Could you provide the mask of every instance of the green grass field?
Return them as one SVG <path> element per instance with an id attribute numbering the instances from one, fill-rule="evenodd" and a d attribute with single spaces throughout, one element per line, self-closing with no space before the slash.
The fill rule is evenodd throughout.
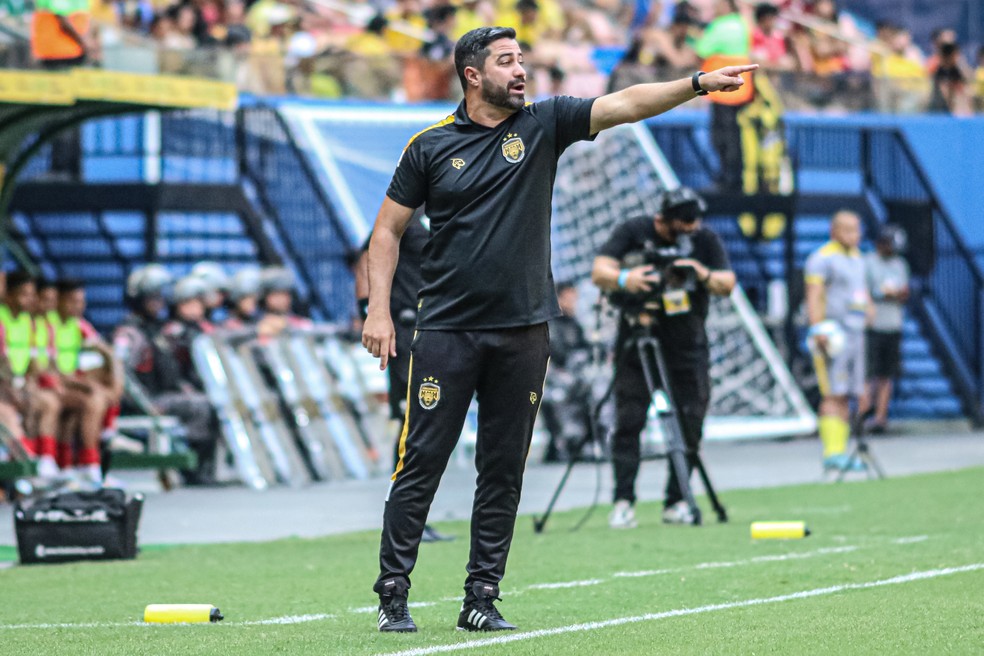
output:
<path id="1" fill-rule="evenodd" d="M 521 631 L 509 634 L 465 634 L 454 631 L 468 550 L 465 523 L 440 524 L 441 529 L 461 536 L 456 542 L 423 545 L 410 599 L 419 634 L 381 635 L 375 631 L 375 600 L 370 590 L 375 575 L 377 532 L 310 540 L 145 549 L 136 561 L 0 569 L 0 654 L 155 654 L 423 654 L 467 651 L 497 654 L 945 654 L 984 654 L 984 469 L 860 483 L 803 486 L 725 493 L 732 522 L 698 528 L 661 525 L 658 504 L 641 505 L 639 529 L 613 533 L 600 510 L 577 534 L 569 531 L 582 512 L 557 515 L 542 535 L 534 535 L 529 516 L 520 518 L 499 608 Z M 146 626 L 139 621 L 147 603 L 211 603 L 220 607 L 228 619 L 217 625 Z M 770 519 L 805 519 L 815 534 L 801 541 L 751 541 L 749 522 Z"/>

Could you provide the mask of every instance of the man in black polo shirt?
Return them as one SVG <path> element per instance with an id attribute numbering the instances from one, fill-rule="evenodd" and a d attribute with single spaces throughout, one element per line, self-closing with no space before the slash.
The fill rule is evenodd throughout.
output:
<path id="1" fill-rule="evenodd" d="M 527 452 L 542 389 L 549 349 L 546 321 L 559 314 L 550 267 L 551 194 L 559 156 L 575 141 L 589 139 L 600 130 L 656 115 L 708 91 L 735 91 L 742 83 L 739 74 L 757 67 L 729 67 L 674 82 L 639 85 L 595 99 L 555 98 L 527 105 L 522 54 L 512 28 L 488 27 L 467 32 L 455 46 L 455 64 L 465 97 L 454 114 L 414 136 L 404 150 L 376 220 L 369 252 L 370 297 L 362 344 L 385 365 L 396 353 L 396 337 L 390 313 L 390 293 L 401 237 L 417 206 L 426 204 L 432 232 L 423 252 L 423 285 L 418 294 L 417 333 L 410 348 L 409 401 L 397 466 L 387 499 L 380 551 L 380 573 L 373 590 L 380 596 L 378 627 L 381 631 L 416 631 L 407 606 L 407 596 L 426 515 L 475 393 L 479 400 L 479 424 L 476 448 L 477 486 L 472 514 L 471 549 L 458 628 L 469 631 L 515 629 L 494 608 L 512 537 Z"/>

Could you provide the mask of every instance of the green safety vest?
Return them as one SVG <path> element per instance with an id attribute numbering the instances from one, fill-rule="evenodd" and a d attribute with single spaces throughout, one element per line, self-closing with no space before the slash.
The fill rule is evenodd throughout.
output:
<path id="1" fill-rule="evenodd" d="M 54 331 L 54 348 L 56 355 L 56 367 L 63 374 L 67 375 L 74 374 L 78 369 L 79 357 L 83 342 L 81 327 L 77 318 L 72 317 L 63 323 L 57 311 L 48 312 L 48 320 Z"/>
<path id="2" fill-rule="evenodd" d="M 16 376 L 25 376 L 29 368 L 33 346 L 33 320 L 29 313 L 22 311 L 15 318 L 7 305 L 1 305 L 0 310 L 0 321 L 3 325 L 6 351 L 12 372 Z"/>
<path id="3" fill-rule="evenodd" d="M 42 370 L 46 370 L 49 366 L 50 359 L 49 354 L 50 342 L 49 325 L 45 316 L 37 316 L 34 323 L 35 337 L 34 343 L 35 347 L 35 360 L 38 366 Z"/>

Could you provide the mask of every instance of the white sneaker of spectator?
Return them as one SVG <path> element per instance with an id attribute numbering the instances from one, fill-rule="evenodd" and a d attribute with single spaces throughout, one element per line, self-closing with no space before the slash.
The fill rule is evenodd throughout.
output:
<path id="1" fill-rule="evenodd" d="M 85 488 L 97 489 L 103 487 L 103 478 L 101 466 L 97 464 L 91 464 L 87 465 L 79 465 L 75 470 L 79 484 Z"/>
<path id="2" fill-rule="evenodd" d="M 662 519 L 663 523 L 670 524 L 693 524 L 693 515 L 686 501 L 681 500 L 673 505 L 663 509 Z"/>
<path id="3" fill-rule="evenodd" d="M 54 458 L 49 455 L 44 455 L 39 458 L 37 471 L 40 478 L 45 479 L 55 479 L 59 477 L 61 472 Z"/>
<path id="4" fill-rule="evenodd" d="M 627 500 L 617 500 L 609 517 L 609 526 L 613 529 L 629 529 L 637 527 L 633 505 Z"/>

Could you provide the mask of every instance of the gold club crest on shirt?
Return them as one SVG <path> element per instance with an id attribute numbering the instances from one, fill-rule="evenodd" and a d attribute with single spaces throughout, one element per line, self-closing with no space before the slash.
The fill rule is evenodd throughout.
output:
<path id="1" fill-rule="evenodd" d="M 465 161 L 460 158 L 452 158 L 451 164 L 454 168 L 458 170 L 462 169 L 465 165 Z"/>
<path id="2" fill-rule="evenodd" d="M 525 153 L 525 146 L 520 136 L 513 133 L 509 133 L 503 138 L 503 142 L 501 148 L 504 158 L 511 163 L 517 163 L 523 160 Z"/>
<path id="3" fill-rule="evenodd" d="M 441 393 L 441 389 L 438 380 L 430 376 L 425 377 L 418 390 L 418 400 L 422 408 L 426 410 L 431 410 L 435 408 L 440 401 Z"/>

